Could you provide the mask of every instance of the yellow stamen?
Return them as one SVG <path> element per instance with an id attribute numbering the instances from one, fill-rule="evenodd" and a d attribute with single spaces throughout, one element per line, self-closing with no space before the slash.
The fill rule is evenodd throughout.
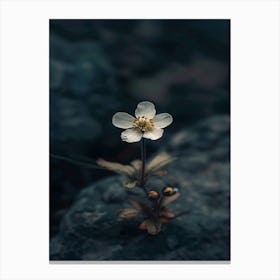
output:
<path id="1" fill-rule="evenodd" d="M 143 132 L 150 131 L 154 126 L 153 121 L 154 120 L 143 117 L 137 117 L 134 122 L 134 127 L 139 129 Z"/>

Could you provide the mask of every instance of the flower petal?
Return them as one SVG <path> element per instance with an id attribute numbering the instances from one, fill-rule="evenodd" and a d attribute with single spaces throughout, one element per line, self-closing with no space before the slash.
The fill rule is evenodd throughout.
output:
<path id="1" fill-rule="evenodd" d="M 153 128 L 153 129 L 144 133 L 143 136 L 145 138 L 153 140 L 156 140 L 162 137 L 163 133 L 163 129 L 159 128 Z"/>
<path id="2" fill-rule="evenodd" d="M 173 121 L 173 119 L 171 115 L 167 113 L 160 113 L 162 114 L 158 114 L 154 117 L 153 122 L 154 126 L 157 128 L 164 128 L 170 125 Z"/>
<path id="3" fill-rule="evenodd" d="M 138 117 L 145 117 L 149 119 L 153 119 L 156 113 L 156 112 L 154 104 L 148 101 L 143 101 L 138 104 L 136 109 L 135 112 L 135 116 Z"/>
<path id="4" fill-rule="evenodd" d="M 126 142 L 130 143 L 137 142 L 141 140 L 143 134 L 142 133 L 140 130 L 134 128 L 131 128 L 127 129 L 121 133 L 121 139 Z"/>
<path id="5" fill-rule="evenodd" d="M 134 117 L 127 113 L 123 112 L 118 112 L 114 114 L 112 118 L 112 124 L 117 127 L 119 128 L 128 129 L 126 128 L 131 128 L 133 127 L 133 123 L 135 119 Z"/>

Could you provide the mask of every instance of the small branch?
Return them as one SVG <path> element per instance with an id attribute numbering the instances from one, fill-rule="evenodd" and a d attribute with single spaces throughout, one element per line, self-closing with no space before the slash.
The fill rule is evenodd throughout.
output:
<path id="1" fill-rule="evenodd" d="M 156 208 L 156 212 L 158 216 L 161 208 L 163 198 L 162 195 L 161 196 L 157 202 Z"/>

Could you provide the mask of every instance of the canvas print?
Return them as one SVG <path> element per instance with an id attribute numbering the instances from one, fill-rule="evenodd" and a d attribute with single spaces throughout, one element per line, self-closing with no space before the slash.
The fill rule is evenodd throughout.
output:
<path id="1" fill-rule="evenodd" d="M 49 261 L 230 261 L 230 19 L 172 20 L 151 19 L 115 20 L 70 20 L 51 19 L 50 24 L 49 51 L 50 79 L 50 154 Z"/>

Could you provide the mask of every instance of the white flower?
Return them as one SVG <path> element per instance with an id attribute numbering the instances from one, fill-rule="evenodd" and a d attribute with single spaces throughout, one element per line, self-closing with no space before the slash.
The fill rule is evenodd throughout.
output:
<path id="1" fill-rule="evenodd" d="M 127 129 L 121 133 L 121 139 L 126 142 L 131 143 L 141 141 L 142 137 L 147 139 L 156 140 L 162 137 L 163 133 L 163 129 L 172 123 L 173 119 L 171 115 L 167 113 L 156 114 L 156 110 L 154 104 L 147 101 L 143 101 L 138 104 L 135 113 L 136 118 L 127 113 L 123 112 L 118 112 L 112 117 L 112 121 L 113 125 L 119 128 Z"/>

